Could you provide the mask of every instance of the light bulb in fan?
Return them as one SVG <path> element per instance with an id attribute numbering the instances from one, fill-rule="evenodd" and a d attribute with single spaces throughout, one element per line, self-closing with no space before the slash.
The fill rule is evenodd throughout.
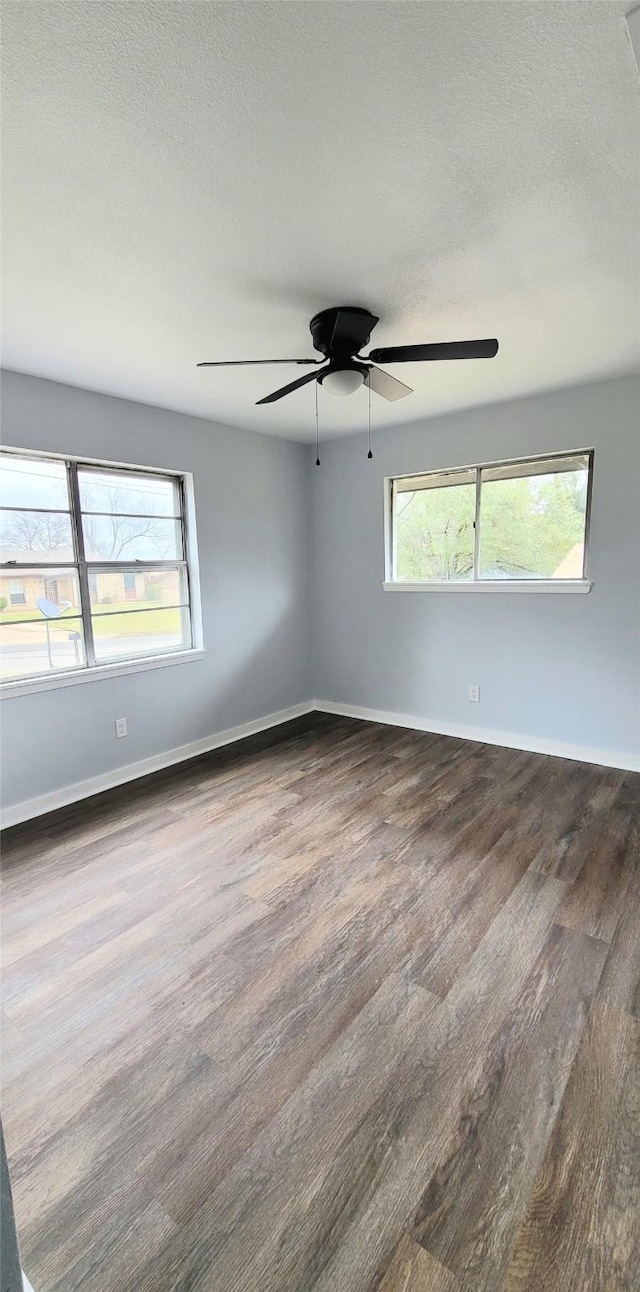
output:
<path id="1" fill-rule="evenodd" d="M 324 389 L 335 395 L 348 395 L 353 393 L 363 384 L 364 374 L 356 368 L 345 368 L 328 371 L 320 380 Z"/>

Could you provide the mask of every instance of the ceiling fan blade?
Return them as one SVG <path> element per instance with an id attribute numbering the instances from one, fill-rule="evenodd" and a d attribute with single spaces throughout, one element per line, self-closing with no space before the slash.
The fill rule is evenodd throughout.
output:
<path id="1" fill-rule="evenodd" d="M 318 371 L 313 373 L 308 373 L 295 381 L 279 389 L 267 396 L 255 402 L 258 404 L 265 404 L 274 402 L 291 393 L 311 381 L 316 380 L 322 374 Z M 326 371 L 325 367 L 321 371 Z"/>
<path id="2" fill-rule="evenodd" d="M 345 308 L 338 309 L 336 319 L 331 337 L 329 352 L 332 353 L 347 349 L 350 354 L 359 351 L 361 347 L 367 343 L 373 328 L 379 320 L 377 316 L 373 316 L 367 312 L 361 313 Z"/>
<path id="3" fill-rule="evenodd" d="M 412 389 L 391 375 L 379 368 L 371 365 L 365 378 L 365 385 L 369 386 L 372 391 L 390 401 L 395 401 L 413 393 Z"/>
<path id="4" fill-rule="evenodd" d="M 220 361 L 207 361 L 198 363 L 196 367 L 237 366 L 255 365 L 266 364 L 285 364 L 308 365 L 318 365 L 322 363 L 323 359 L 262 359 L 260 360 Z"/>
<path id="5" fill-rule="evenodd" d="M 494 338 L 461 342 L 441 343 L 381 348 L 371 351 L 367 358 L 374 363 L 405 362 L 493 358 L 498 350 L 498 341 Z"/>

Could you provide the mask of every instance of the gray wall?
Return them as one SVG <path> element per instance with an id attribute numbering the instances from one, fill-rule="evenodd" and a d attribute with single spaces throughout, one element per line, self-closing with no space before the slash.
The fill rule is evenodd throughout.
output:
<path id="1" fill-rule="evenodd" d="M 632 760 L 640 748 L 640 628 L 639 431 L 640 381 L 629 377 L 431 420 L 374 433 L 375 459 L 367 462 L 364 436 L 351 436 L 323 445 L 321 469 L 313 467 L 314 452 L 292 443 L 14 373 L 3 379 L 3 440 L 9 445 L 194 472 L 206 658 L 196 662 L 2 701 L 3 802 L 11 806 L 310 699 L 413 716 L 438 728 L 488 730 L 533 743 L 555 742 Z M 382 479 L 386 475 L 589 446 L 596 449 L 591 541 L 592 592 L 588 595 L 383 593 Z M 116 742 L 113 719 L 127 716 L 130 736 Z M 468 704 L 467 684 L 481 684 L 481 704 Z"/>
<path id="2" fill-rule="evenodd" d="M 443 417 L 376 433 L 374 424 L 374 461 L 367 461 L 364 435 L 324 444 L 321 469 L 311 467 L 314 677 L 317 699 L 416 716 L 438 726 L 488 729 L 539 742 L 552 741 L 634 757 L 640 750 L 640 679 L 639 380 L 628 377 Z M 590 570 L 595 585 L 589 595 L 481 593 L 400 593 L 383 591 L 383 476 L 582 447 L 595 447 Z M 481 704 L 467 702 L 468 683 L 481 684 Z"/>
<path id="3" fill-rule="evenodd" d="M 213 734 L 308 699 L 311 693 L 308 585 L 308 479 L 305 449 L 297 444 L 19 374 L 3 373 L 2 392 L 3 442 L 7 445 L 194 472 L 198 542 L 206 659 L 2 701 L 3 803 L 12 805 Z M 116 742 L 113 722 L 117 716 L 128 716 L 129 737 Z"/>

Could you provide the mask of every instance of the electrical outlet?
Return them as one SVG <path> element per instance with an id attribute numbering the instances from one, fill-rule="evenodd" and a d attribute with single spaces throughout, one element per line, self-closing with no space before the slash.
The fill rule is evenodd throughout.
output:
<path id="1" fill-rule="evenodd" d="M 115 720 L 115 726 L 116 738 L 122 738 L 128 735 L 127 719 L 124 717 Z"/>
<path id="2" fill-rule="evenodd" d="M 468 685 L 468 700 L 471 702 L 480 702 L 480 685 Z"/>

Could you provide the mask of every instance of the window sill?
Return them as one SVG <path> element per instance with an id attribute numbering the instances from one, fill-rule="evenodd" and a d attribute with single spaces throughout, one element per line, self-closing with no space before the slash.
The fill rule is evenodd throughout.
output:
<path id="1" fill-rule="evenodd" d="M 205 657 L 206 651 L 200 647 L 187 650 L 150 657 L 101 665 L 93 668 L 65 672 L 33 678 L 18 679 L 0 684 L 0 698 L 3 699 L 90 682 L 94 682 L 125 675 L 198 660 Z"/>
<path id="2" fill-rule="evenodd" d="M 384 581 L 382 585 L 384 591 L 399 592 L 442 592 L 465 593 L 557 593 L 588 594 L 593 586 L 590 580 L 559 580 L 502 580 L 470 582 L 420 582 Z"/>

